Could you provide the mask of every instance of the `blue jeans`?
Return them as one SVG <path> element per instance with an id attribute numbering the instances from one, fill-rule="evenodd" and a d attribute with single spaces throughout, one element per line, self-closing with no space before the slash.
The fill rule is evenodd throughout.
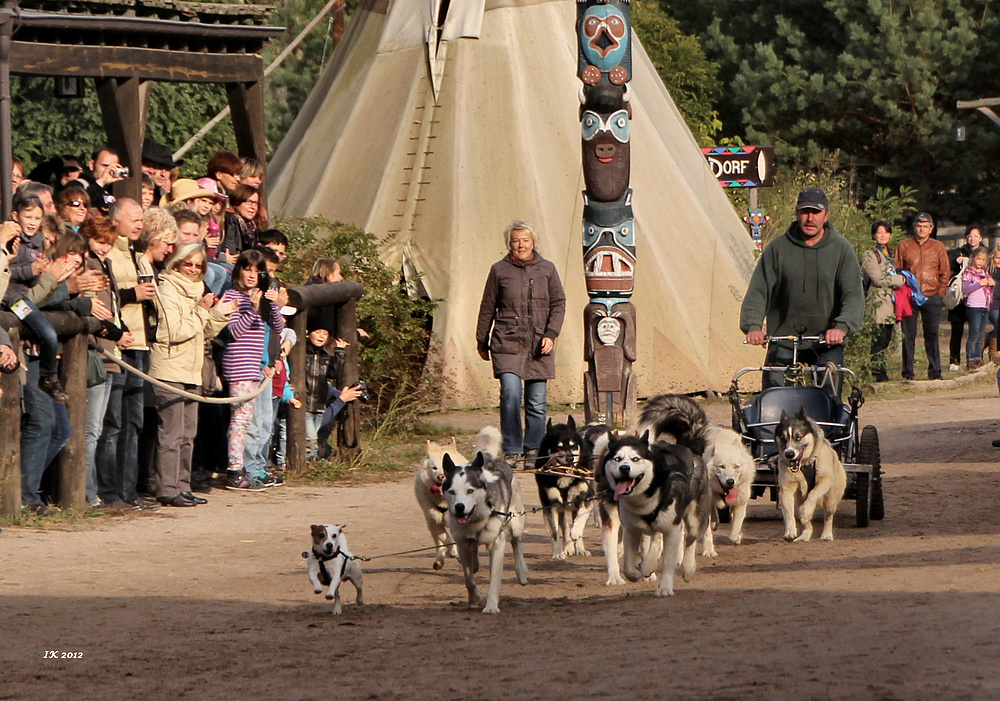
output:
<path id="1" fill-rule="evenodd" d="M 532 380 L 523 383 L 520 377 L 513 373 L 502 373 L 499 378 L 501 387 L 500 400 L 500 418 L 502 438 L 502 451 L 507 454 L 522 454 L 527 450 L 537 450 L 545 433 L 547 386 L 545 380 Z M 524 426 L 522 439 L 521 407 L 523 398 L 524 406 Z"/>
<path id="2" fill-rule="evenodd" d="M 97 463 L 99 495 L 107 504 L 118 501 L 135 502 L 138 498 L 137 490 L 138 468 L 138 440 L 144 420 L 144 380 L 128 371 L 108 374 L 112 385 L 105 415 L 103 432 L 97 449 Z M 144 372 L 149 370 L 149 351 L 126 350 L 121 353 L 124 360 L 130 365 Z"/>
<path id="3" fill-rule="evenodd" d="M 88 503 L 93 503 L 101 491 L 106 491 L 99 486 L 96 464 L 96 455 L 98 443 L 103 430 L 104 420 L 112 387 L 111 376 L 119 373 L 109 373 L 108 381 L 87 389 L 87 410 L 85 459 L 87 471 L 86 490 L 86 496 Z"/>
<path id="4" fill-rule="evenodd" d="M 253 415 L 247 430 L 244 448 L 244 469 L 247 476 L 253 478 L 262 478 L 267 471 L 270 444 L 274 420 L 274 406 L 272 402 L 272 393 L 269 386 L 254 401 Z"/>
<path id="5" fill-rule="evenodd" d="M 318 440 L 319 430 L 322 424 L 324 416 L 324 412 L 305 412 L 306 459 L 315 459 L 318 455 Z"/>
<path id="6" fill-rule="evenodd" d="M 967 361 L 981 361 L 982 357 L 983 345 L 989 312 L 988 308 L 967 308 L 966 313 L 969 329 L 969 336 L 967 340 L 966 349 Z"/>
<path id="7" fill-rule="evenodd" d="M 37 387 L 40 376 L 40 359 L 29 355 L 26 359 L 27 371 L 27 383 L 22 387 L 24 412 L 21 439 L 21 477 L 22 505 L 31 506 L 43 503 L 39 493 L 45 470 L 69 439 L 71 431 L 65 406 L 53 402 L 51 397 Z"/>
<path id="8" fill-rule="evenodd" d="M 24 298 L 24 302 L 31 309 L 31 313 L 26 316 L 22 321 L 33 333 L 39 344 L 40 364 L 40 373 L 43 378 L 58 372 L 58 354 L 59 344 L 56 332 L 36 305 Z"/>

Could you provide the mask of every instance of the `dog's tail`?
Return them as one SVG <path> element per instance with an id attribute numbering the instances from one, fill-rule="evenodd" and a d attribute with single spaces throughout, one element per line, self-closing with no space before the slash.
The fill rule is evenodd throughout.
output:
<path id="1" fill-rule="evenodd" d="M 704 453 L 707 443 L 708 418 L 700 405 L 688 397 L 676 394 L 663 394 L 648 400 L 639 417 L 636 432 L 639 436 L 649 429 L 651 442 L 658 441 L 672 442 L 686 447 L 698 456 Z"/>
<path id="2" fill-rule="evenodd" d="M 495 459 L 501 454 L 502 437 L 500 431 L 496 428 L 492 426 L 486 426 L 477 434 L 474 445 L 474 451 L 483 453 L 486 458 Z"/>

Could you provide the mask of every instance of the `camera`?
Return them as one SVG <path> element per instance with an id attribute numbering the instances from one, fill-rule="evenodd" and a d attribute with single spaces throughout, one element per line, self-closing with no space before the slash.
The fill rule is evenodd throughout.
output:
<path id="1" fill-rule="evenodd" d="M 358 380 L 350 386 L 353 388 L 355 387 L 360 388 L 361 392 L 358 398 L 359 401 L 366 404 L 370 402 L 370 395 L 367 386 L 362 380 Z"/>
<path id="2" fill-rule="evenodd" d="M 111 175 L 116 178 L 128 178 L 130 174 L 130 169 L 126 166 L 121 165 L 114 167 L 111 171 Z"/>

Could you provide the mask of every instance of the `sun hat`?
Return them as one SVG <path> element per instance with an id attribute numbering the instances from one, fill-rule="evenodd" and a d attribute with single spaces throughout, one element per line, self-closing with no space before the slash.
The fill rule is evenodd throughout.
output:
<path id="1" fill-rule="evenodd" d="M 217 181 L 209 177 L 198 178 L 196 183 L 199 187 L 209 191 L 220 201 L 225 201 L 229 198 L 226 195 L 219 192 Z"/>
<path id="2" fill-rule="evenodd" d="M 203 197 L 215 198 L 217 193 L 211 191 L 202 187 L 193 179 L 182 178 L 175 181 L 172 185 L 170 195 L 170 201 L 172 202 L 198 198 Z"/>

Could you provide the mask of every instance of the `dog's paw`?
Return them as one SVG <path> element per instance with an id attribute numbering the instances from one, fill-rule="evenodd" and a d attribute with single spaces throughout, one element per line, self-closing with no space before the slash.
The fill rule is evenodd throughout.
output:
<path id="1" fill-rule="evenodd" d="M 711 549 L 703 548 L 702 556 L 710 558 L 716 558 L 718 554 L 716 550 L 713 546 Z"/>
<path id="2" fill-rule="evenodd" d="M 820 540 L 825 541 L 833 541 L 834 537 L 832 533 L 828 534 L 823 534 L 820 539 Z"/>
<path id="3" fill-rule="evenodd" d="M 322 593 L 322 588 L 314 588 L 314 594 L 318 594 Z"/>
<path id="4" fill-rule="evenodd" d="M 811 533 L 804 532 L 791 542 L 809 542 L 811 539 Z"/>
<path id="5" fill-rule="evenodd" d="M 570 553 L 566 550 L 561 550 L 552 554 L 552 560 L 566 560 Z"/>
<path id="6" fill-rule="evenodd" d="M 340 604 L 338 603 L 332 610 L 332 615 L 341 615 L 342 613 L 342 608 Z"/>
<path id="7" fill-rule="evenodd" d="M 487 614 L 499 614 L 499 608 L 498 604 L 488 604 L 484 609 L 483 607 L 482 613 Z"/>
<path id="8" fill-rule="evenodd" d="M 609 576 L 605 583 L 605 586 L 621 586 L 627 583 L 625 579 L 620 575 L 613 575 Z"/>
<path id="9" fill-rule="evenodd" d="M 654 572 L 652 573 L 651 573 L 647 576 L 643 577 L 643 580 L 647 582 L 656 582 L 658 579 L 658 575 Z"/>
<path id="10" fill-rule="evenodd" d="M 327 593 L 325 597 L 328 600 L 332 600 L 336 597 L 333 594 Z"/>
<path id="11" fill-rule="evenodd" d="M 584 557 L 590 557 L 591 555 L 590 551 L 586 550 L 582 538 L 574 541 L 573 544 L 573 554 Z"/>
<path id="12" fill-rule="evenodd" d="M 654 592 L 654 595 L 659 597 L 666 596 L 673 596 L 674 592 L 672 586 L 667 586 L 665 583 L 661 583 Z"/>
<path id="13" fill-rule="evenodd" d="M 742 543 L 742 534 L 740 534 L 736 536 L 730 536 L 730 542 L 735 545 L 738 545 Z"/>
<path id="14" fill-rule="evenodd" d="M 444 563 L 445 564 L 443 559 L 435 559 L 434 563 L 433 564 L 433 569 L 436 570 L 440 570 L 444 567 Z"/>

